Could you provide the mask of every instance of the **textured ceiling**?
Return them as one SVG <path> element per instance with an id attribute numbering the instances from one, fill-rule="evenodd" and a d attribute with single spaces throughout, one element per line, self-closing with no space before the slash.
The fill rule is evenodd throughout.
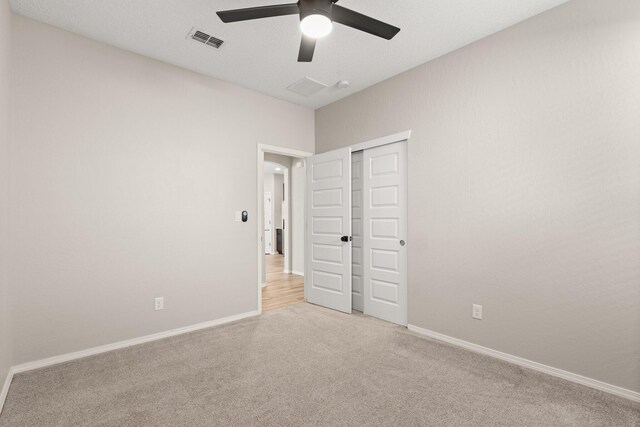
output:
<path id="1" fill-rule="evenodd" d="M 300 39 L 299 19 L 296 15 L 229 24 L 223 24 L 214 12 L 221 10 L 291 2 L 283 0 L 11 0 L 15 13 L 115 46 L 302 105 L 316 109 L 413 67 L 447 53 L 563 3 L 567 0 L 340 0 L 341 5 L 400 27 L 401 31 L 393 40 L 388 41 L 336 24 L 332 33 L 319 41 L 313 63 L 297 63 L 297 57 Z M 287 91 L 287 87 L 306 75 L 329 86 L 313 96 L 306 97 Z M 226 41 L 219 51 L 186 38 L 193 26 Z M 348 89 L 338 89 L 334 84 L 343 79 L 352 83 Z"/>

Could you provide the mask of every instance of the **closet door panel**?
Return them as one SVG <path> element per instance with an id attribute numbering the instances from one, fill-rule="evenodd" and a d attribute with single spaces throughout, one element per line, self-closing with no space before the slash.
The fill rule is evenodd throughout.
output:
<path id="1" fill-rule="evenodd" d="M 352 153 L 352 234 L 353 238 L 352 245 L 352 305 L 354 309 L 362 312 L 364 308 L 363 282 L 362 278 L 363 272 L 363 221 L 362 217 L 363 197 L 362 176 L 363 178 L 363 151 Z"/>
<path id="2" fill-rule="evenodd" d="M 406 238 L 407 192 L 406 163 L 406 141 L 365 150 L 363 154 L 363 177 L 362 181 L 363 195 L 362 214 L 363 236 L 363 277 L 364 313 L 398 324 L 407 325 L 407 285 L 406 274 L 407 270 Z"/>
<path id="3" fill-rule="evenodd" d="M 307 164 L 307 229 L 305 251 L 307 258 L 305 280 L 305 295 L 308 302 L 348 313 L 352 311 L 352 280 L 351 276 L 352 262 L 351 243 L 348 238 L 351 234 L 351 155 L 349 147 L 310 157 Z"/>

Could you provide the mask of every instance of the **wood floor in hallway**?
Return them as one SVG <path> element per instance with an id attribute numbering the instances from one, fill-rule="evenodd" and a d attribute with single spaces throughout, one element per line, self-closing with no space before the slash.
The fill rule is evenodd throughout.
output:
<path id="1" fill-rule="evenodd" d="M 262 288 L 262 310 L 266 311 L 297 303 L 304 301 L 304 277 L 297 275 L 288 273 L 284 273 L 284 255 L 265 255 L 266 277 L 266 286 Z"/>

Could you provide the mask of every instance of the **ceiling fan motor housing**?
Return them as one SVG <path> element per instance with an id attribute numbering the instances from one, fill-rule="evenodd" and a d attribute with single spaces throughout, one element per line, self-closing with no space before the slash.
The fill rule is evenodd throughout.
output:
<path id="1" fill-rule="evenodd" d="M 314 15 L 315 14 L 324 16 L 331 20 L 332 20 L 332 9 L 334 2 L 333 0 L 299 0 L 298 5 L 300 12 L 300 18 L 301 20 L 310 15 Z"/>

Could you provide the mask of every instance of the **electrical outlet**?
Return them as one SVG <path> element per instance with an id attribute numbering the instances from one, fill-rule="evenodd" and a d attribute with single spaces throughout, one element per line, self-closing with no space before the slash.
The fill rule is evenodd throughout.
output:
<path id="1" fill-rule="evenodd" d="M 482 320 L 482 305 L 474 304 L 472 306 L 472 317 L 475 319 Z"/>
<path id="2" fill-rule="evenodd" d="M 155 309 L 156 311 L 165 309 L 164 308 L 164 301 L 163 297 L 156 297 L 155 300 Z"/>

